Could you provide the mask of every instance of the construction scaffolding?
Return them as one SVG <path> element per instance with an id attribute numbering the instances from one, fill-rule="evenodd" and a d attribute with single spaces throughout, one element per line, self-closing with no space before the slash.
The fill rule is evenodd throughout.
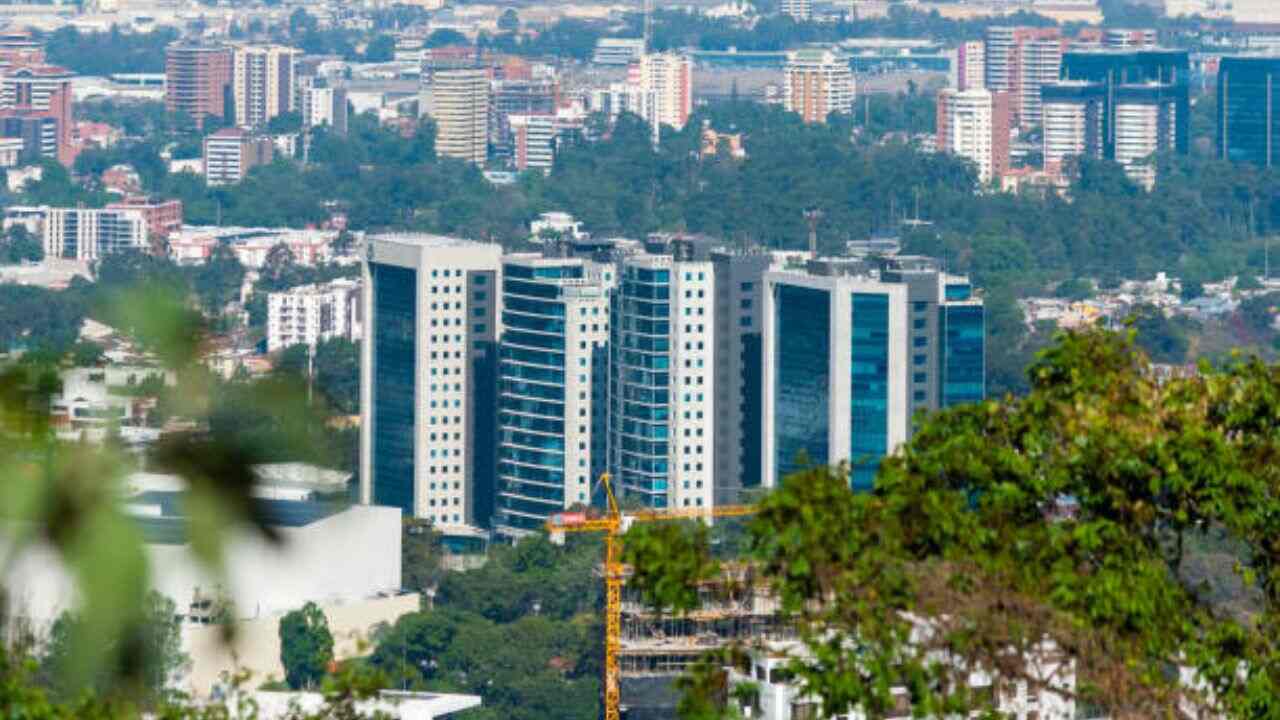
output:
<path id="1" fill-rule="evenodd" d="M 621 642 L 619 652 L 620 671 L 623 677 L 655 677 L 680 675 L 706 652 L 737 644 L 748 645 L 796 638 L 794 626 L 782 619 L 778 601 L 766 588 L 752 582 L 740 568 L 729 568 L 720 580 L 702 584 L 698 589 L 699 609 L 677 615 L 656 613 L 644 603 L 638 592 L 624 586 L 621 607 Z"/>

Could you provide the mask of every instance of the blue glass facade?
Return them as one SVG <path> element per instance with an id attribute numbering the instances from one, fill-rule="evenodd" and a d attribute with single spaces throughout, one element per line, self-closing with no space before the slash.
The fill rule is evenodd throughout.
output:
<path id="1" fill-rule="evenodd" d="M 985 398 L 985 328 L 984 307 L 980 305 L 955 305 L 940 307 L 939 330 L 942 340 L 940 390 L 940 407 L 947 407 L 963 403 L 979 402 Z"/>
<path id="2" fill-rule="evenodd" d="M 1280 96 L 1280 58 L 1222 58 L 1220 65 L 1218 83 L 1218 114 L 1217 143 L 1220 158 L 1236 162 L 1247 162 L 1263 167 L 1273 166 L 1280 148 L 1280 114 L 1275 111 L 1276 98 Z"/>
<path id="3" fill-rule="evenodd" d="M 614 405 L 617 416 L 612 422 L 619 480 L 627 494 L 639 498 L 647 507 L 664 508 L 668 506 L 670 391 L 670 311 L 671 271 L 666 268 L 628 267 L 623 270 L 615 313 L 614 384 L 618 395 Z"/>
<path id="4" fill-rule="evenodd" d="M 776 286 L 774 348 L 775 380 L 774 393 L 774 446 L 777 481 L 802 468 L 797 461 L 803 456 L 815 466 L 831 463 L 828 438 L 830 391 L 830 294 L 826 291 L 783 284 Z"/>
<path id="5" fill-rule="evenodd" d="M 880 459 L 888 452 L 889 364 L 889 298 L 886 294 L 854 293 L 852 297 L 851 340 L 851 423 L 850 456 L 854 466 L 851 480 L 855 489 L 869 490 L 873 485 Z"/>
<path id="6" fill-rule="evenodd" d="M 537 530 L 549 515 L 565 508 L 565 349 L 566 307 L 558 279 L 581 275 L 581 266 L 532 267 L 518 264 L 504 265 L 502 322 L 505 329 L 500 350 L 498 416 L 498 513 L 501 524 L 522 530 Z"/>
<path id="7" fill-rule="evenodd" d="M 370 263 L 373 303 L 373 341 L 372 378 L 373 400 L 371 447 L 372 500 L 374 504 L 398 507 L 408 516 L 414 513 L 414 470 L 416 347 L 416 272 L 406 268 Z"/>

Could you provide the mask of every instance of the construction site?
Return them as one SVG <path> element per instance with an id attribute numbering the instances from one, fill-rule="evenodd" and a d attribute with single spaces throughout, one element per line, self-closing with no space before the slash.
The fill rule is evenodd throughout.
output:
<path id="1" fill-rule="evenodd" d="M 681 674 L 704 653 L 734 644 L 750 645 L 763 642 L 795 639 L 794 627 L 780 619 L 778 600 L 743 566 L 727 568 L 720 579 L 699 585 L 699 606 L 697 610 L 676 615 L 656 612 L 645 603 L 639 592 L 624 584 L 621 607 L 621 642 L 619 650 L 619 665 L 623 679 L 675 677 Z"/>

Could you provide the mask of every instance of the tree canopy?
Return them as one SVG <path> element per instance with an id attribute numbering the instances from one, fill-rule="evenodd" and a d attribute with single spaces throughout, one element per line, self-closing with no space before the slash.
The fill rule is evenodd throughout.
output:
<path id="1" fill-rule="evenodd" d="M 1280 368 L 1245 359 L 1185 376 L 1159 379 L 1132 335 L 1095 331 L 1062 334 L 1028 369 L 1032 390 L 1027 397 L 952 408 L 928 418 L 907 446 L 883 462 L 873 492 L 858 494 L 850 490 L 847 467 L 813 468 L 786 478 L 749 524 L 749 559 L 811 655 L 793 660 L 790 669 L 828 714 L 859 706 L 874 716 L 893 707 L 892 687 L 907 687 L 914 711 L 935 716 L 992 710 L 992 696 L 969 692 L 968 671 L 977 668 L 1034 688 L 1059 687 L 1074 701 L 1094 704 L 1112 718 L 1185 717 L 1203 710 L 1225 718 L 1271 717 L 1280 711 L 1280 551 L 1280 472 L 1273 460 L 1280 444 Z M 699 564 L 671 559 L 668 572 L 635 576 L 657 603 L 683 612 L 692 608 L 672 581 Z M 1247 601 L 1223 605 L 1194 560 L 1205 546 L 1218 546 L 1217 583 L 1235 584 Z M 1032 660 L 1046 641 L 1076 676 L 1073 688 Z M 698 546 L 695 542 L 649 546 L 654 536 L 636 535 L 637 554 Z M 713 710 L 717 703 L 705 698 L 688 706 Z"/>
<path id="2" fill-rule="evenodd" d="M 323 611 L 313 602 L 309 602 L 301 608 L 286 614 L 280 619 L 279 634 L 281 646 L 281 659 L 286 675 L 285 680 L 291 689 L 315 688 L 324 677 L 334 659 L 333 649 L 334 641 Z"/>

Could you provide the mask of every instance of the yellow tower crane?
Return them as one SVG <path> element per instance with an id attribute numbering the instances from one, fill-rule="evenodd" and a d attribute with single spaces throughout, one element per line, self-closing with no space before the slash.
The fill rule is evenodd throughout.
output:
<path id="1" fill-rule="evenodd" d="M 601 518 L 588 518 L 585 513 L 561 513 L 553 517 L 546 526 L 550 533 L 604 533 L 605 557 L 603 567 L 605 586 L 605 637 L 604 688 L 605 720 L 620 720 L 620 695 L 621 593 L 625 570 L 621 557 L 621 536 L 625 529 L 622 515 L 611 486 L 609 473 L 605 473 L 600 477 L 607 499 L 606 515 Z M 758 508 L 749 504 L 708 508 L 687 508 L 629 513 L 625 517 L 627 523 L 667 521 L 671 520 L 754 515 Z"/>

